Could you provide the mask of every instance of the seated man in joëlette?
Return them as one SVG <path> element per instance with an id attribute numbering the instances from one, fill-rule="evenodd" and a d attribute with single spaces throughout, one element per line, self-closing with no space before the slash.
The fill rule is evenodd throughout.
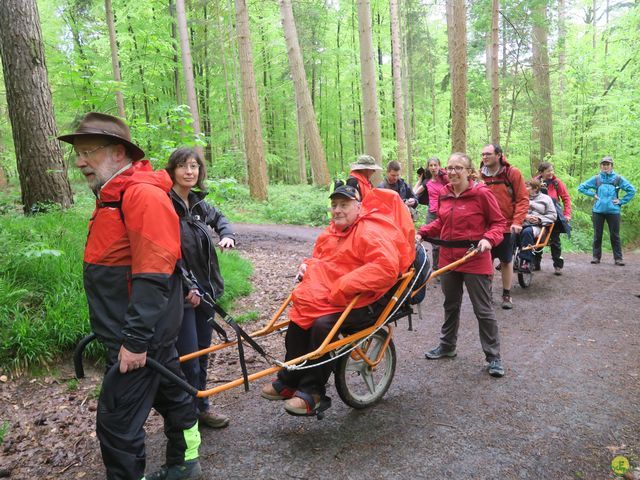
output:
<path id="1" fill-rule="evenodd" d="M 357 294 L 361 296 L 342 326 L 347 330 L 363 329 L 373 324 L 384 307 L 381 297 L 396 284 L 399 275 L 407 270 L 415 258 L 414 227 L 406 208 L 398 195 L 388 190 L 373 190 L 361 204 L 358 190 L 348 185 L 342 185 L 330 194 L 332 219 L 329 225 L 316 241 L 312 258 L 306 259 L 299 267 L 298 275 L 301 280 L 292 293 L 292 306 L 289 311 L 290 322 L 285 339 L 286 352 L 285 361 L 292 360 L 317 349 L 322 343 L 343 312 Z M 326 385 L 333 368 L 333 361 L 308 369 L 279 371 L 277 380 L 264 386 L 261 396 L 270 400 L 285 400 L 285 410 L 294 415 L 315 415 L 326 392 Z M 311 363 L 319 363 L 330 357 L 326 355 Z"/>

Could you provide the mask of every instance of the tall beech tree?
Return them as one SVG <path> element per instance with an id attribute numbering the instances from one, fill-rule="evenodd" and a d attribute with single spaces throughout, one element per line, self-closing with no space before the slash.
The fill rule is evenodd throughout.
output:
<path id="1" fill-rule="evenodd" d="M 364 147 L 365 153 L 372 155 L 379 165 L 382 161 L 381 134 L 376 83 L 376 63 L 374 58 L 371 9 L 369 0 L 357 0 L 358 10 L 358 23 L 360 47 L 361 84 L 362 90 L 364 125 Z"/>
<path id="2" fill-rule="evenodd" d="M 60 145 L 56 139 L 57 133 L 44 53 L 36 0 L 2 0 L 0 4 L 0 52 L 3 68 L 8 110 L 12 129 L 24 211 L 26 214 L 38 211 L 40 203 L 55 203 L 65 208 L 74 203 Z"/>
<path id="3" fill-rule="evenodd" d="M 249 18 L 245 0 L 235 0 L 236 27 L 238 42 L 238 51 L 240 59 L 240 68 L 242 88 L 244 137 L 245 143 L 245 152 L 247 160 L 247 175 L 251 197 L 255 200 L 267 200 L 268 195 L 267 190 L 268 180 L 267 176 L 259 106 L 253 63 L 253 57 L 249 25 Z"/>
<path id="4" fill-rule="evenodd" d="M 330 180 L 329 173 L 315 113 L 307 83 L 292 7 L 290 0 L 280 0 L 281 17 L 287 48 L 290 67 L 295 89 L 296 103 L 299 113 L 299 119 L 302 123 L 311 165 L 313 181 L 315 185 L 328 185 Z"/>
<path id="5" fill-rule="evenodd" d="M 194 79 L 191 52 L 188 33 L 186 13 L 184 0 L 176 0 L 176 20 L 180 42 L 184 81 L 188 104 L 191 111 L 193 132 L 196 137 L 199 137 L 201 133 L 201 125 Z M 204 152 L 201 146 L 196 146 L 199 153 L 204 159 Z"/>
<path id="6" fill-rule="evenodd" d="M 451 87 L 451 151 L 466 152 L 467 102 L 466 98 L 467 88 L 467 64 L 466 15 L 465 0 L 446 0 L 447 14 L 447 28 L 449 52 Z"/>
<path id="7" fill-rule="evenodd" d="M 395 117 L 395 125 L 397 145 L 397 160 L 404 166 L 407 158 L 407 143 L 404 122 L 404 105 L 402 75 L 402 55 L 401 50 L 399 17 L 397 0 L 390 0 L 390 7 L 391 28 L 392 50 L 393 80 Z M 412 165 L 408 166 L 412 171 Z"/>
<path id="8" fill-rule="evenodd" d="M 531 152 L 531 169 L 536 172 L 538 164 L 544 160 L 547 155 L 552 155 L 554 151 L 552 120 L 552 109 L 550 87 L 548 43 L 548 36 L 547 7 L 546 0 L 540 0 L 533 14 L 532 46 L 533 89 L 535 93 L 533 97 L 533 142 Z"/>
<path id="9" fill-rule="evenodd" d="M 120 84 L 122 81 L 116 35 L 115 23 L 111 0 L 105 0 L 105 10 L 107 26 L 108 26 L 113 75 L 114 80 Z M 119 86 L 115 93 L 118 112 L 119 116 L 125 119 L 126 115 L 123 95 Z"/>

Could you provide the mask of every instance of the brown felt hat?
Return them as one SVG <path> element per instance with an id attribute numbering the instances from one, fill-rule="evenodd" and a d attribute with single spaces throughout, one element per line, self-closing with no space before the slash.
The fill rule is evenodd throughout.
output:
<path id="1" fill-rule="evenodd" d="M 96 135 L 112 139 L 112 143 L 124 145 L 133 161 L 142 159 L 145 155 L 144 151 L 132 142 L 129 128 L 125 122 L 119 118 L 106 114 L 95 112 L 90 112 L 85 115 L 74 133 L 57 137 L 61 141 L 68 143 L 73 144 L 76 137 Z"/>

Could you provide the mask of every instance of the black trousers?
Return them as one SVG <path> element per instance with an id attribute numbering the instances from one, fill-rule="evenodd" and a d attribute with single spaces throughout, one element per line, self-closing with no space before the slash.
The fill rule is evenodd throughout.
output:
<path id="1" fill-rule="evenodd" d="M 148 368 L 140 368 L 125 374 L 113 372 L 105 376 L 98 404 L 97 415 L 97 433 L 108 480 L 139 480 L 144 476 L 145 464 L 145 433 L 143 427 L 153 406 L 164 418 L 164 431 L 168 441 L 166 449 L 166 465 L 180 464 L 185 461 L 185 456 L 192 456 L 195 448 L 195 459 L 200 441 L 197 432 L 197 419 L 193 398 L 181 389 Z M 178 375 L 184 378 L 180 368 L 176 348 L 171 346 L 147 354 Z M 116 363 L 118 351 L 109 349 L 107 355 L 107 372 Z M 194 432 L 184 432 L 195 426 Z"/>
<path id="2" fill-rule="evenodd" d="M 613 252 L 614 260 L 622 260 L 621 238 L 619 233 L 620 229 L 620 214 L 604 214 L 592 212 L 592 220 L 594 231 L 593 244 L 592 249 L 594 258 L 600 259 L 602 254 L 602 243 L 604 226 L 605 220 L 608 225 L 611 244 Z"/>
<path id="3" fill-rule="evenodd" d="M 564 264 L 564 260 L 561 257 L 562 252 L 561 249 L 561 243 L 560 236 L 562 232 L 560 231 L 559 224 L 556 224 L 549 240 L 548 245 L 550 246 L 551 254 L 553 262 L 553 266 L 556 267 L 563 268 Z M 536 264 L 539 266 L 542 258 L 543 252 L 539 251 L 534 253 L 535 259 Z"/>
<path id="4" fill-rule="evenodd" d="M 310 329 L 305 330 L 292 322 L 290 322 L 285 339 L 286 354 L 285 361 L 291 360 L 313 351 L 321 345 L 341 315 L 341 313 L 336 313 L 317 318 Z M 335 366 L 335 362 L 329 362 L 316 367 L 300 370 L 281 370 L 278 374 L 278 379 L 289 387 L 310 394 L 317 394 L 324 395 L 326 391 L 326 384 Z M 360 330 L 373 325 L 384 306 L 381 301 L 370 306 L 352 310 L 342 325 L 342 330 L 347 332 Z M 330 358 L 329 354 L 320 358 L 307 363 L 309 364 L 320 363 Z"/>

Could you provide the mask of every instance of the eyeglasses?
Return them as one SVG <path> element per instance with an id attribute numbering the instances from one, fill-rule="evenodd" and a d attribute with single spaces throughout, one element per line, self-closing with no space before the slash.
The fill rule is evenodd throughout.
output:
<path id="1" fill-rule="evenodd" d="M 106 145 L 101 145 L 94 148 L 90 150 L 86 150 L 80 151 L 74 149 L 75 153 L 78 158 L 86 158 L 84 159 L 90 158 L 91 155 L 97 151 L 109 146 L 113 144 L 104 144 Z"/>
<path id="2" fill-rule="evenodd" d="M 450 172 L 455 171 L 456 173 L 460 173 L 464 170 L 468 168 L 463 166 L 458 165 L 456 166 L 449 166 L 445 167 L 446 172 Z"/>
<path id="3" fill-rule="evenodd" d="M 481 157 L 487 157 L 495 154 L 495 152 L 483 152 L 482 154 L 481 152 Z"/>
<path id="4" fill-rule="evenodd" d="M 199 170 L 200 165 L 196 162 L 192 162 L 190 163 L 186 163 L 180 164 L 176 167 L 178 168 L 181 168 L 187 170 Z"/>

